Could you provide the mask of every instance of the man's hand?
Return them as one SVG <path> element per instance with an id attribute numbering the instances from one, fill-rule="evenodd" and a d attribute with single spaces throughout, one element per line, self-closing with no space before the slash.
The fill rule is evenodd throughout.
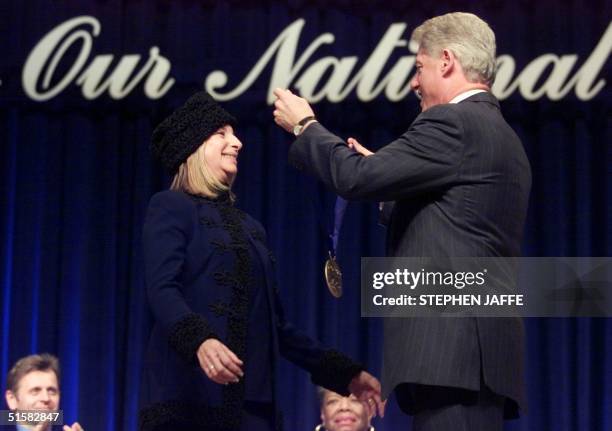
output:
<path id="1" fill-rule="evenodd" d="M 379 381 L 373 376 L 365 371 L 363 371 L 351 380 L 348 388 L 352 394 L 362 401 L 368 406 L 370 415 L 375 416 L 377 412 L 382 417 L 384 417 L 384 413 L 386 401 L 382 401 L 381 394 L 381 386 Z"/>
<path id="2" fill-rule="evenodd" d="M 62 430 L 65 431 L 83 431 L 83 429 L 78 422 L 75 422 L 72 426 L 66 425 L 63 426 Z"/>
<path id="3" fill-rule="evenodd" d="M 289 90 L 285 90 L 280 88 L 275 88 L 274 94 L 277 98 L 274 104 L 275 109 L 273 113 L 275 123 L 288 132 L 292 132 L 295 125 L 305 118 L 310 116 L 314 116 L 314 113 L 308 102 L 304 99 L 294 94 Z"/>
<path id="4" fill-rule="evenodd" d="M 347 143 L 348 147 L 352 149 L 358 153 L 366 157 L 371 155 L 374 154 L 374 153 L 363 146 L 354 138 L 350 137 L 349 139 L 348 137 Z"/>
<path id="5" fill-rule="evenodd" d="M 220 384 L 237 383 L 244 374 L 242 370 L 243 362 L 226 346 L 217 339 L 211 338 L 203 342 L 198 349 L 197 354 L 200 366 L 209 378 L 213 381 Z"/>

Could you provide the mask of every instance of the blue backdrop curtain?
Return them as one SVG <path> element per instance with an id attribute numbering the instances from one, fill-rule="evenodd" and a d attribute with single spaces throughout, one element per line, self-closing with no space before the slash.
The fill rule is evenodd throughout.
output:
<path id="1" fill-rule="evenodd" d="M 576 69 L 584 63 L 610 24 L 610 1 L 518 1 L 514 0 L 417 2 L 330 1 L 249 2 L 245 1 L 93 1 L 9 0 L 0 5 L 2 51 L 0 97 L 0 302 L 1 326 L 0 371 L 3 390 L 7 371 L 18 358 L 37 351 L 57 353 L 62 363 L 62 407 L 67 421 L 79 420 L 88 430 L 136 430 L 141 361 L 151 322 L 144 295 L 140 242 L 142 222 L 149 196 L 168 186 L 168 179 L 148 153 L 149 138 L 155 125 L 201 85 L 212 70 L 224 70 L 230 78 L 224 92 L 238 85 L 282 30 L 299 18 L 305 19 L 297 56 L 322 32 L 334 33 L 335 43 L 322 47 L 309 63 L 322 56 L 357 56 L 362 65 L 392 23 L 406 23 L 406 33 L 428 17 L 455 10 L 473 11 L 488 21 L 498 36 L 498 54 L 511 54 L 519 72 L 535 57 L 546 53 L 578 55 Z M 247 91 L 224 104 L 239 119 L 238 134 L 244 144 L 240 159 L 240 172 L 235 187 L 239 205 L 267 227 L 270 246 L 278 258 L 280 287 L 289 318 L 311 335 L 358 358 L 378 375 L 381 363 L 381 320 L 360 318 L 358 274 L 360 256 L 383 256 L 384 230 L 376 225 L 377 209 L 373 203 L 350 203 L 340 237 L 339 260 L 345 271 L 345 296 L 334 300 L 325 289 L 321 272 L 327 244 L 321 226 L 328 224 L 334 196 L 287 165 L 287 150 L 292 138 L 274 126 L 266 98 L 274 62 L 270 63 Z M 545 97 L 529 101 L 517 91 L 502 102 L 502 110 L 524 142 L 533 170 L 533 187 L 524 243 L 525 256 L 612 256 L 612 161 L 609 81 L 594 97 L 583 101 L 571 91 L 558 102 Z M 527 383 L 530 413 L 507 427 L 513 430 L 612 430 L 612 320 L 605 318 L 527 318 Z M 24 92 L 21 76 L 28 54 L 47 32 L 69 19 L 86 14 L 101 22 L 86 65 L 97 55 L 114 54 L 113 67 L 124 54 L 141 54 L 145 59 L 153 45 L 171 62 L 172 88 L 159 99 L 146 98 L 141 83 L 128 96 L 113 100 L 107 92 L 92 100 L 86 99 L 75 81 L 50 100 L 36 102 Z M 343 137 L 353 136 L 374 150 L 403 132 L 419 112 L 413 94 L 391 103 L 383 94 L 365 103 L 352 92 L 340 104 L 323 100 L 314 106 L 320 121 Z M 282 405 L 287 429 L 310 430 L 319 422 L 315 391 L 304 372 L 283 361 L 280 371 Z M 408 422 L 391 401 L 386 420 L 374 422 L 379 430 L 409 429 Z M 78 42 L 67 50 L 57 69 L 58 77 L 67 72 L 80 50 Z M 384 70 L 408 52 L 396 48 Z M 610 79 L 608 59 L 597 78 Z"/>

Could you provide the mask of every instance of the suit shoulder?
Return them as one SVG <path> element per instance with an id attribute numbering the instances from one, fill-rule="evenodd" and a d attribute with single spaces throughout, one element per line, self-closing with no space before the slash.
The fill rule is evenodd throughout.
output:
<path id="1" fill-rule="evenodd" d="M 155 194 L 151 197 L 145 216 L 143 232 L 146 237 L 162 229 L 176 228 L 186 233 L 192 232 L 196 222 L 198 213 L 196 204 L 189 196 L 182 192 L 171 190 L 166 190 Z"/>
<path id="2" fill-rule="evenodd" d="M 191 202 L 190 197 L 185 193 L 181 191 L 168 189 L 156 193 L 151 197 L 150 201 L 174 203 L 174 204 L 185 205 Z"/>
<path id="3" fill-rule="evenodd" d="M 450 123 L 461 124 L 461 113 L 459 108 L 457 110 L 458 104 L 440 104 L 432 107 L 421 113 L 417 118 L 423 121 L 427 121 L 445 123 Z"/>
<path id="4" fill-rule="evenodd" d="M 149 204 L 149 208 L 161 208 L 171 212 L 180 212 L 191 211 L 194 207 L 194 202 L 188 195 L 181 191 L 175 190 L 164 190 L 153 195 L 150 200 Z"/>
<path id="5" fill-rule="evenodd" d="M 432 117 L 444 117 L 449 115 L 454 116 L 454 115 L 459 116 L 461 111 L 461 107 L 460 104 L 454 103 L 449 103 L 443 104 L 436 105 L 424 112 Z"/>
<path id="6" fill-rule="evenodd" d="M 442 133 L 457 138 L 463 134 L 463 123 L 462 116 L 453 105 L 446 104 L 442 105 L 436 105 L 419 114 L 412 124 L 408 132 L 415 131 L 429 131 L 426 133 Z"/>

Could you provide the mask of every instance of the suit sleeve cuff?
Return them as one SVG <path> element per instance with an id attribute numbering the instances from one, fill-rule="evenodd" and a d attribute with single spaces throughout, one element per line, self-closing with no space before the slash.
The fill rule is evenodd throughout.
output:
<path id="1" fill-rule="evenodd" d="M 363 365 L 355 362 L 347 356 L 340 352 L 335 350 L 329 350 L 324 353 L 316 372 L 312 373 L 311 379 L 314 384 L 321 386 L 345 396 L 350 394 L 348 387 L 352 379 L 357 376 L 360 372 L 365 370 Z"/>
<path id="2" fill-rule="evenodd" d="M 197 362 L 197 358 L 196 354 L 199 347 L 206 339 L 213 338 L 218 338 L 204 317 L 197 314 L 193 313 L 187 315 L 175 323 L 170 330 L 168 339 L 170 345 L 185 361 L 190 363 Z"/>
<path id="3" fill-rule="evenodd" d="M 316 121 L 307 128 L 294 140 L 289 149 L 288 156 L 288 160 L 291 165 L 300 171 L 304 170 L 302 160 L 307 149 L 311 138 L 310 134 L 316 134 L 315 130 L 319 130 L 319 133 L 324 132 L 328 132 L 327 130 L 320 122 Z"/>

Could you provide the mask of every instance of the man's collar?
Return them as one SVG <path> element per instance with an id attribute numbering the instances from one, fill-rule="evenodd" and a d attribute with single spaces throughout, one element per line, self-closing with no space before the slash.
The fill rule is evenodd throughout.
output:
<path id="1" fill-rule="evenodd" d="M 474 95 L 479 93 L 486 92 L 486 90 L 480 89 L 474 89 L 463 92 L 456 96 L 451 100 L 447 103 L 454 104 L 458 103 Z"/>

